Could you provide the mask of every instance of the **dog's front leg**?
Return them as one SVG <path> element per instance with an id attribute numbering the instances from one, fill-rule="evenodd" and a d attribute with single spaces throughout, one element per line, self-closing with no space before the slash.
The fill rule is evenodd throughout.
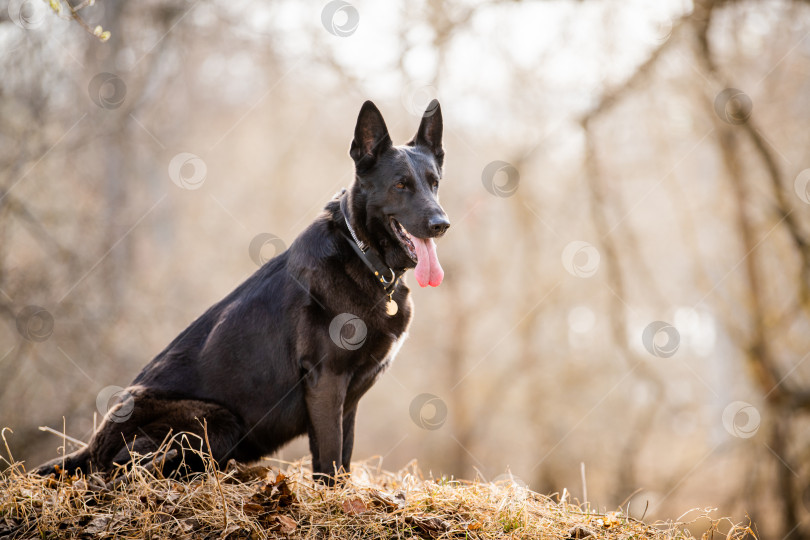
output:
<path id="1" fill-rule="evenodd" d="M 357 407 L 355 404 L 351 409 L 344 411 L 343 424 L 342 467 L 347 474 L 350 470 L 350 463 L 353 449 L 354 433 L 355 419 Z"/>
<path id="2" fill-rule="evenodd" d="M 348 384 L 348 377 L 330 371 L 328 366 L 317 368 L 317 373 L 309 372 L 306 381 L 305 397 L 310 423 L 309 429 L 310 445 L 313 450 L 313 475 L 315 479 L 328 485 L 334 485 L 335 475 L 342 465 L 343 445 L 343 405 Z"/>

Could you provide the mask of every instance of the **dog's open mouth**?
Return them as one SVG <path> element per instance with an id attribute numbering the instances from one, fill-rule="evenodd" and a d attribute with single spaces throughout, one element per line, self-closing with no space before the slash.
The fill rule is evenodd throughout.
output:
<path id="1" fill-rule="evenodd" d="M 390 221 L 390 226 L 396 238 L 406 253 L 414 262 L 418 262 L 416 248 L 413 239 L 414 237 L 395 219 L 391 216 Z"/>
<path id="2" fill-rule="evenodd" d="M 432 238 L 423 239 L 410 234 L 396 219 L 390 217 L 390 226 L 395 236 L 405 252 L 416 264 L 414 272 L 418 283 L 422 287 L 429 285 L 434 287 L 439 285 L 443 279 L 443 271 L 437 256 L 435 243 Z"/>

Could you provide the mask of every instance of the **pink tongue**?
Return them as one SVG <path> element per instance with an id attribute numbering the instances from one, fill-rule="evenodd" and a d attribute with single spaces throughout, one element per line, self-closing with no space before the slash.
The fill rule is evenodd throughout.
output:
<path id="1" fill-rule="evenodd" d="M 439 286 L 442 281 L 444 273 L 438 259 L 434 240 L 430 238 L 426 240 L 411 236 L 415 247 L 417 258 L 417 264 L 414 272 L 418 283 L 422 287 L 429 285 L 433 287 Z"/>

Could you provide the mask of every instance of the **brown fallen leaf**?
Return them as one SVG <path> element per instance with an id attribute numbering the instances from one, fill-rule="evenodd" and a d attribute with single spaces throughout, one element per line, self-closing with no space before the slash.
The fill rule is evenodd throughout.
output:
<path id="1" fill-rule="evenodd" d="M 416 526 L 425 533 L 433 537 L 450 530 L 452 524 L 436 516 L 417 515 L 415 516 L 405 516 L 405 523 Z"/>
<path id="2" fill-rule="evenodd" d="M 285 534 L 289 534 L 293 533 L 297 529 L 297 525 L 296 521 L 291 518 L 287 516 L 281 515 L 275 515 L 274 518 L 275 523 L 272 530 Z"/>
<path id="3" fill-rule="evenodd" d="M 355 515 L 363 513 L 367 511 L 368 509 L 366 505 L 362 500 L 358 498 L 348 499 L 343 502 L 342 507 L 345 514 L 351 515 Z"/>
<path id="4" fill-rule="evenodd" d="M 595 537 L 595 533 L 584 525 L 578 524 L 573 527 L 569 530 L 567 540 L 577 540 Z"/>
<path id="5" fill-rule="evenodd" d="M 284 475 L 279 473 L 274 480 L 270 480 L 263 484 L 261 488 L 250 498 L 253 503 L 260 504 L 267 509 L 272 509 L 289 506 L 297 502 L 296 497 L 289 486 Z"/>
<path id="6" fill-rule="evenodd" d="M 195 518 L 188 518 L 179 522 L 180 528 L 183 533 L 188 533 L 194 530 L 198 530 L 202 525 L 200 521 Z"/>
<path id="7" fill-rule="evenodd" d="M 229 475 L 226 481 L 231 482 L 235 481 L 243 483 L 247 483 L 256 480 L 265 478 L 271 471 L 271 467 L 259 465 L 255 466 L 246 465 L 238 462 L 233 459 L 230 459 L 227 464 L 225 472 Z"/>
<path id="8" fill-rule="evenodd" d="M 389 494 L 381 492 L 377 490 L 372 490 L 370 493 L 372 500 L 375 504 L 383 506 L 386 511 L 392 511 L 403 508 L 406 503 L 404 492 L 398 492 L 392 496 Z"/>
<path id="9" fill-rule="evenodd" d="M 260 514 L 266 511 L 266 508 L 260 504 L 252 502 L 245 502 L 242 508 L 245 513 L 249 515 L 255 515 Z"/>
<path id="10" fill-rule="evenodd" d="M 241 536 L 242 528 L 237 524 L 231 524 L 220 533 L 220 539 L 224 540 L 231 537 L 236 538 Z"/>
<path id="11" fill-rule="evenodd" d="M 112 517 L 112 516 L 108 514 L 104 514 L 95 517 L 87 524 L 82 532 L 86 534 L 97 535 L 100 533 L 105 531 Z"/>

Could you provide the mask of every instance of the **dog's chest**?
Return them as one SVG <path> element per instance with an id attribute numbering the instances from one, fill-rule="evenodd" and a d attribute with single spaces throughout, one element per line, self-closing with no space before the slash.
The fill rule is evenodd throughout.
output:
<path id="1" fill-rule="evenodd" d="M 393 341 L 386 356 L 382 363 L 381 370 L 387 369 L 393 362 L 397 354 L 398 354 L 408 335 L 407 332 L 403 332 L 397 339 Z"/>
<path id="2" fill-rule="evenodd" d="M 375 351 L 367 350 L 364 358 L 355 365 L 355 369 L 352 375 L 347 394 L 348 401 L 355 401 L 361 397 L 376 381 L 392 363 L 407 337 L 407 333 L 403 333 L 396 339 L 389 339 L 387 343 L 381 347 L 382 343 L 375 344 Z"/>

